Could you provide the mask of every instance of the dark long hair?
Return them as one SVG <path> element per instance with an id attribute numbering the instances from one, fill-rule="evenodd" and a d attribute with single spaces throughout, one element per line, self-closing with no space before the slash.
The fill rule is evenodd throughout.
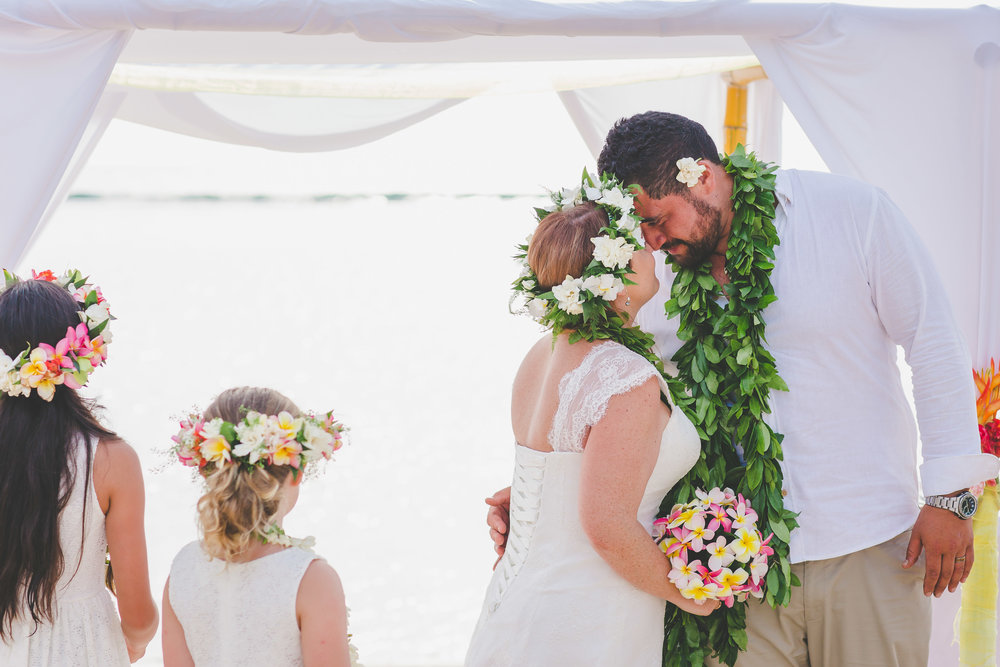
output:
<path id="1" fill-rule="evenodd" d="M 0 638 L 11 637 L 14 619 L 30 617 L 34 623 L 53 619 L 55 587 L 66 566 L 59 540 L 59 515 L 68 502 L 74 483 L 89 484 L 92 465 L 91 449 L 86 444 L 91 438 L 113 438 L 114 434 L 99 424 L 92 412 L 93 405 L 86 401 L 73 389 L 59 385 L 51 402 L 45 402 L 34 390 L 28 397 L 0 395 Z M 29 346 L 33 348 L 42 342 L 53 345 L 64 337 L 68 326 L 79 324 L 78 305 L 72 295 L 57 285 L 41 280 L 26 280 L 11 286 L 0 294 L 0 347 L 11 359 Z M 85 436 L 86 463 L 84 470 L 76 470 L 76 446 L 81 445 L 80 435 Z"/>

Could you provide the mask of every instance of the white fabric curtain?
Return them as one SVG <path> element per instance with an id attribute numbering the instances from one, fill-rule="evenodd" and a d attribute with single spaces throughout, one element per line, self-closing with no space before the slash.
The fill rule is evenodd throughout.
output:
<path id="1" fill-rule="evenodd" d="M 98 103 L 105 83 L 128 36 L 128 32 L 60 30 L 19 26 L 17 30 L 4 30 L 0 35 L 0 89 L 4 93 L 0 108 L 0 199 L 4 206 L 4 215 L 0 217 L 0 229 L 4 242 L 0 248 L 0 266 L 12 266 L 33 237 Z"/>
<path id="2" fill-rule="evenodd" d="M 600 153 L 606 134 L 618 119 L 649 110 L 669 111 L 698 119 L 707 129 L 718 146 L 723 147 L 722 131 L 726 104 L 724 83 L 718 73 L 679 79 L 564 91 L 559 93 L 561 100 L 595 159 Z M 781 153 L 781 136 L 782 102 L 775 87 L 767 79 L 749 84 L 747 145 L 767 161 L 779 162 Z"/>

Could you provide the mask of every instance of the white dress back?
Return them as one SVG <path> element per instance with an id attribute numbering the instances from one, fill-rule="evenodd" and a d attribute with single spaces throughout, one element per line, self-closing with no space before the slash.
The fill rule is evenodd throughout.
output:
<path id="1" fill-rule="evenodd" d="M 169 576 L 169 596 L 171 605 L 184 631 L 186 643 L 196 666 L 212 667 L 291 666 L 303 664 L 296 610 L 296 599 L 300 582 L 311 562 L 320 557 L 294 546 L 245 563 L 232 563 L 209 557 L 197 541 L 185 546 L 174 559 Z"/>
<path id="2" fill-rule="evenodd" d="M 15 667 L 126 667 L 130 664 L 119 620 L 112 598 L 105 586 L 106 549 L 105 518 L 101 510 L 91 477 L 87 475 L 87 449 L 93 455 L 94 445 L 81 438 L 77 438 L 74 454 L 75 480 L 68 502 L 59 516 L 59 539 L 64 559 L 64 569 L 56 588 L 53 621 L 36 626 L 28 618 L 14 624 L 14 643 L 0 642 L 0 665 Z"/>
<path id="3" fill-rule="evenodd" d="M 466 659 L 466 666 L 477 667 L 565 665 L 657 667 L 661 664 L 665 602 L 634 587 L 611 568 L 592 547 L 583 530 L 579 516 L 580 474 L 587 430 L 602 419 L 611 397 L 628 391 L 659 374 L 647 360 L 614 341 L 595 345 L 578 367 L 565 375 L 559 383 L 559 403 L 548 438 L 553 452 L 540 452 L 516 444 L 510 511 L 510 526 L 506 550 L 494 573 Z M 636 519 L 649 533 L 663 496 L 695 464 L 700 452 L 700 440 L 694 427 L 680 410 L 674 410 L 662 436 L 658 458 L 645 488 Z M 661 389 L 668 398 L 666 384 L 661 381 Z"/>

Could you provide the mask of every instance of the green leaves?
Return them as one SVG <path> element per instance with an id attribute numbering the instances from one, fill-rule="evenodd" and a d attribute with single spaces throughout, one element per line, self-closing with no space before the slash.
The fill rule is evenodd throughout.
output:
<path id="1" fill-rule="evenodd" d="M 223 422 L 219 432 L 230 444 L 236 443 L 238 440 L 234 425 L 228 422 Z"/>
<path id="2" fill-rule="evenodd" d="M 770 279 L 778 239 L 774 225 L 774 166 L 759 161 L 740 146 L 729 156 L 723 156 L 723 167 L 733 180 L 733 222 L 726 255 L 726 271 L 731 283 L 721 287 L 712 275 L 710 262 L 693 269 L 674 264 L 675 278 L 665 313 L 678 319 L 678 336 L 684 343 L 673 359 L 678 367 L 678 379 L 669 382 L 675 403 L 689 417 L 704 440 L 700 460 L 671 491 L 660 505 L 665 514 L 676 503 L 688 501 L 696 488 L 733 487 L 745 496 L 759 516 L 758 526 L 775 551 L 766 580 L 765 599 L 771 604 L 786 604 L 794 581 L 788 559 L 789 532 L 796 526 L 795 515 L 784 508 L 782 500 L 781 437 L 762 420 L 769 411 L 770 390 L 787 391 L 787 385 L 778 375 L 773 356 L 766 350 L 764 309 L 776 300 Z M 694 617 L 675 609 L 667 614 L 665 625 L 664 666 L 697 667 L 709 654 L 731 666 L 746 643 L 744 603 L 720 610 L 707 617 Z M 690 644 L 692 628 L 699 629 L 700 644 Z M 744 461 L 737 455 L 735 445 L 741 445 Z"/>

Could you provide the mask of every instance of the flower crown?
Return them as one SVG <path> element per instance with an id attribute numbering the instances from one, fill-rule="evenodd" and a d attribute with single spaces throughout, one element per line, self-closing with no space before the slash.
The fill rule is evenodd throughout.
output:
<path id="1" fill-rule="evenodd" d="M 598 182 L 585 170 L 579 187 L 550 193 L 552 206 L 534 209 L 539 221 L 549 214 L 588 201 L 593 202 L 608 215 L 609 224 L 601 230 L 602 235 L 591 239 L 594 245 L 593 258 L 580 277 L 567 276 L 562 283 L 545 292 L 539 288 L 538 280 L 526 259 L 532 236 L 519 246 L 515 258 L 522 263 L 522 273 L 513 283 L 513 300 L 523 299 L 523 309 L 538 322 L 558 333 L 564 329 L 573 329 L 589 341 L 599 337 L 597 329 L 623 324 L 620 316 L 610 306 L 627 284 L 636 284 L 628 279 L 629 265 L 633 252 L 644 247 L 640 229 L 640 219 L 634 213 L 634 196 L 611 175 L 605 173 Z"/>
<path id="2" fill-rule="evenodd" d="M 250 410 L 240 421 L 234 424 L 219 418 L 207 420 L 200 414 L 192 414 L 180 423 L 181 429 L 172 439 L 176 444 L 170 449 L 184 465 L 198 468 L 201 475 L 207 475 L 224 466 L 238 464 L 248 467 L 269 465 L 290 466 L 298 472 L 309 462 L 332 458 L 333 453 L 341 447 L 346 428 L 334 419 L 332 411 L 320 416 L 310 413 L 295 418 L 285 410 L 276 415 L 266 415 Z"/>
<path id="3" fill-rule="evenodd" d="M 107 358 L 107 346 L 112 337 L 108 326 L 111 319 L 108 304 L 98 287 L 90 284 L 80 271 L 72 269 L 57 278 L 49 269 L 38 273 L 32 270 L 32 279 L 52 282 L 67 290 L 81 306 L 79 313 L 81 323 L 75 327 L 68 327 L 64 338 L 53 345 L 41 343 L 33 349 L 30 345 L 13 359 L 0 351 L 0 390 L 10 396 L 29 396 L 33 388 L 44 401 L 51 401 L 57 385 L 63 384 L 75 390 L 85 386 L 94 369 L 104 364 Z M 5 280 L 3 291 L 22 280 L 5 269 L 3 273 Z"/>

